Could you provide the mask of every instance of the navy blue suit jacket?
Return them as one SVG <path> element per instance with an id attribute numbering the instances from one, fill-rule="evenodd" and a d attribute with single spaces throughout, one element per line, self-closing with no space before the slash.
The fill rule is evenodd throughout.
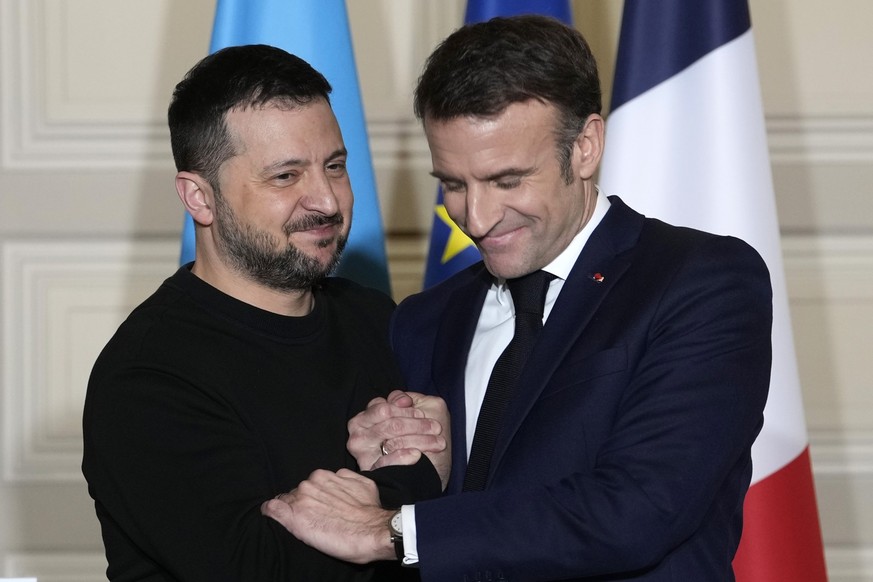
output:
<path id="1" fill-rule="evenodd" d="M 766 265 L 752 248 L 740 240 L 667 225 L 636 213 L 614 196 L 609 211 L 590 237 L 563 288 L 523 372 L 496 445 L 486 490 L 460 494 L 466 465 L 464 375 L 468 350 L 491 276 L 480 263 L 403 302 L 395 312 L 391 339 L 409 389 L 443 396 L 451 413 L 453 468 L 446 496 L 416 504 L 416 525 L 422 580 L 439 582 L 473 580 L 607 580 L 688 581 L 733 580 L 731 563 L 741 535 L 743 499 L 751 477 L 750 448 L 762 425 L 771 364 L 771 290 Z"/>

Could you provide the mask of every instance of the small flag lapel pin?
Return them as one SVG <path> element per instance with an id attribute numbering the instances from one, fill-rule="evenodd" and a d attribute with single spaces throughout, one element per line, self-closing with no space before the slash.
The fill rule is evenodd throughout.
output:
<path id="1" fill-rule="evenodd" d="M 601 283 L 604 282 L 604 276 L 599 272 L 595 272 L 591 277 L 592 280 L 597 283 Z"/>

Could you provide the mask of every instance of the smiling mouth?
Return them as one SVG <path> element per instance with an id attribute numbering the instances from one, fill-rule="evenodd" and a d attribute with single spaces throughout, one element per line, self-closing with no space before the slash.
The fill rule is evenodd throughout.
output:
<path id="1" fill-rule="evenodd" d="M 475 244 L 479 247 L 492 248 L 497 249 L 512 244 L 519 234 L 523 227 L 519 227 L 496 235 L 490 234 L 474 239 Z"/>

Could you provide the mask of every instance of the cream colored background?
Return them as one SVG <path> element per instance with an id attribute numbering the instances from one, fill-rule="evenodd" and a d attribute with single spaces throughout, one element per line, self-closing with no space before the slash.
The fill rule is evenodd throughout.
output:
<path id="1" fill-rule="evenodd" d="M 215 0 L 0 0 L 0 339 L 0 439 L 0 576 L 37 576 L 44 582 L 101 580 L 104 566 L 98 525 L 80 471 L 81 407 L 89 369 L 100 348 L 129 310 L 176 268 L 181 210 L 173 190 L 165 111 L 172 86 L 207 50 Z M 830 577 L 833 582 L 873 581 L 873 382 L 870 378 L 873 340 L 873 81 L 871 71 L 873 6 L 868 0 L 751 0 L 792 312 Z M 464 0 L 349 0 L 349 10 L 388 242 L 395 295 L 397 299 L 419 289 L 434 194 L 426 145 L 410 111 L 411 89 L 423 60 L 437 41 L 462 21 Z M 617 0 L 576 0 L 576 25 L 589 37 L 599 58 L 608 94 L 622 5 Z"/>

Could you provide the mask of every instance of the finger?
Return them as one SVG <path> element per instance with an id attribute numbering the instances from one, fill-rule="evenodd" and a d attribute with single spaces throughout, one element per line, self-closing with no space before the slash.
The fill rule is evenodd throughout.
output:
<path id="1" fill-rule="evenodd" d="M 392 417 L 381 422 L 373 427 L 384 439 L 392 439 L 412 435 L 440 435 L 443 431 L 443 427 L 438 421 L 428 418 L 418 418 Z"/>
<path id="2" fill-rule="evenodd" d="M 394 390 L 388 395 L 387 400 L 389 403 L 400 407 L 407 408 L 413 406 L 414 402 L 412 398 L 405 391 L 401 390 Z"/>
<path id="3" fill-rule="evenodd" d="M 383 400 L 374 404 L 350 419 L 347 424 L 347 428 L 350 434 L 361 431 L 365 431 L 386 420 L 392 418 L 422 418 L 426 416 L 422 411 L 412 407 L 405 408 L 393 405 Z"/>
<path id="4" fill-rule="evenodd" d="M 424 417 L 421 411 L 411 406 L 406 407 L 398 406 L 386 401 L 375 405 L 362 413 L 366 420 L 372 420 L 374 424 L 392 418 L 420 418 Z"/>
<path id="5" fill-rule="evenodd" d="M 262 515 L 272 518 L 287 528 L 291 527 L 293 520 L 293 511 L 289 505 L 283 501 L 276 499 L 270 499 L 261 504 L 261 511 Z"/>
<path id="6" fill-rule="evenodd" d="M 341 469 L 323 484 L 324 491 L 334 498 L 348 504 L 355 505 L 378 505 L 378 489 L 374 481 L 354 471 L 347 469 Z"/>
<path id="7" fill-rule="evenodd" d="M 385 452 L 384 456 L 403 449 L 416 449 L 422 452 L 438 453 L 444 451 L 447 445 L 446 439 L 440 435 L 424 435 L 416 434 L 384 440 L 382 447 Z"/>
<path id="8" fill-rule="evenodd" d="M 414 408 L 424 411 L 428 417 L 441 419 L 449 417 L 448 409 L 445 401 L 441 398 L 436 396 L 426 395 L 420 393 L 408 392 L 409 397 L 412 399 Z"/>
<path id="9" fill-rule="evenodd" d="M 367 428 L 363 428 L 352 424 L 349 425 L 349 438 L 347 444 L 350 451 L 361 452 L 371 452 L 375 454 L 381 454 L 380 446 L 387 440 L 413 435 L 438 435 L 443 433 L 443 426 L 435 420 L 424 418 L 413 418 L 393 417 L 382 421 Z"/>
<path id="10" fill-rule="evenodd" d="M 376 397 L 369 401 L 366 408 L 369 408 L 378 404 L 380 404 L 386 402 L 386 399 L 382 397 Z"/>

